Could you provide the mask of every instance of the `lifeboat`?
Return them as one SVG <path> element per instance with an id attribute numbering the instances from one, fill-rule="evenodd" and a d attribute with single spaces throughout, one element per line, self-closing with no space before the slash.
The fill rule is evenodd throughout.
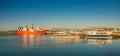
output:
<path id="1" fill-rule="evenodd" d="M 38 27 L 39 28 L 34 29 L 33 25 L 32 28 L 29 28 L 26 24 L 26 27 L 25 28 L 21 27 L 18 27 L 18 30 L 16 32 L 17 35 L 44 35 L 46 32 L 46 30 L 43 30 Z"/>

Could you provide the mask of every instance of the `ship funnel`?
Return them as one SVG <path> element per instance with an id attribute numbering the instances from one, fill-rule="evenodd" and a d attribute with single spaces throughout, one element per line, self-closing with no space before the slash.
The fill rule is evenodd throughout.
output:
<path id="1" fill-rule="evenodd" d="M 27 29 L 28 27 L 29 29 L 28 24 L 25 25 Z"/>

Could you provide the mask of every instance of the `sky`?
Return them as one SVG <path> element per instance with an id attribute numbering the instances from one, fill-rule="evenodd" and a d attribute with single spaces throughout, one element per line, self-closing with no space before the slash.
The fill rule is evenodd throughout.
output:
<path id="1" fill-rule="evenodd" d="M 45 29 L 56 28 L 81 28 L 98 27 L 120 27 L 120 22 L 119 24 L 120 18 L 120 0 L 0 0 L 0 30 L 14 30 L 18 28 L 16 27 L 23 26 L 24 28 L 25 24 L 28 24 L 30 27 L 33 23 L 35 26 L 39 26 Z"/>

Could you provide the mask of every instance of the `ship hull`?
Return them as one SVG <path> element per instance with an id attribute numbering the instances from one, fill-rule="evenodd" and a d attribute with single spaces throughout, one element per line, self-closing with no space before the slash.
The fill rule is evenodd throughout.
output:
<path id="1" fill-rule="evenodd" d="M 35 32 L 25 31 L 16 31 L 16 34 L 19 35 L 42 35 L 46 34 L 46 31 L 44 30 L 42 31 Z"/>
<path id="2" fill-rule="evenodd" d="M 90 38 L 97 39 L 103 39 L 110 38 L 109 35 L 105 34 L 99 34 L 97 35 L 86 35 L 86 38 Z"/>

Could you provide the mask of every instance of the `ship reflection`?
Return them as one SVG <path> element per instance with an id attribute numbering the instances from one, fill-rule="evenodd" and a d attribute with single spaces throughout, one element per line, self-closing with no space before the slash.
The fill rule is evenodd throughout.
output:
<path id="1" fill-rule="evenodd" d="M 87 42 L 88 40 L 88 44 L 92 44 L 100 46 L 102 46 L 106 44 L 112 44 L 112 39 L 104 39 L 106 40 L 100 39 L 88 39 Z"/>
<path id="2" fill-rule="evenodd" d="M 22 39 L 22 44 L 23 48 L 30 48 L 35 47 L 44 46 L 44 44 L 42 44 L 45 39 L 45 37 L 40 35 L 23 35 L 19 37 L 23 38 Z"/>
<path id="3" fill-rule="evenodd" d="M 85 43 L 89 45 L 93 45 L 102 46 L 106 44 L 112 44 L 112 39 L 84 39 L 79 37 L 81 36 L 51 36 L 52 40 L 54 40 L 55 41 L 57 46 L 62 47 L 60 46 L 65 46 L 73 44 L 84 44 Z"/>
<path id="4" fill-rule="evenodd" d="M 80 38 L 80 36 L 51 36 L 51 39 L 55 41 L 56 42 L 56 46 L 60 47 L 65 46 L 67 46 L 73 44 L 77 44 L 81 43 L 83 39 Z"/>

